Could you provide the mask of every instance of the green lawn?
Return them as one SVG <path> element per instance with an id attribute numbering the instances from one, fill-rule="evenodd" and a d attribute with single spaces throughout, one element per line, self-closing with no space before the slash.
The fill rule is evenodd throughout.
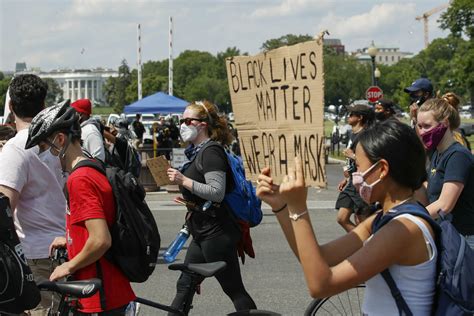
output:
<path id="1" fill-rule="evenodd" d="M 92 109 L 92 114 L 95 115 L 108 115 L 112 113 L 114 113 L 113 107 L 99 107 L 97 106 Z"/>

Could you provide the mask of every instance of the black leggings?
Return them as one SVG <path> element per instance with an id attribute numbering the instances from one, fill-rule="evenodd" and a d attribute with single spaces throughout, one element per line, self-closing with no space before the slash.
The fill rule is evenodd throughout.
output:
<path id="1" fill-rule="evenodd" d="M 225 261 L 227 265 L 226 269 L 220 272 L 215 276 L 225 293 L 232 301 L 237 311 L 256 309 L 256 305 L 246 290 L 242 281 L 237 253 L 235 238 L 225 233 L 214 238 L 198 242 L 193 239 L 187 251 L 184 262 L 187 263 L 202 263 L 220 261 Z M 191 288 L 193 281 L 193 276 L 183 272 L 177 282 L 177 293 L 173 301 L 171 306 L 177 309 L 181 310 L 187 295 L 192 291 L 194 296 L 195 288 Z M 194 281 L 202 281 L 202 278 L 198 278 L 194 277 Z"/>

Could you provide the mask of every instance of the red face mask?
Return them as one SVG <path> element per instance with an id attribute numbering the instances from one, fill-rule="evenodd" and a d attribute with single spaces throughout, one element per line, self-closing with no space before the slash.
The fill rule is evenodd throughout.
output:
<path id="1" fill-rule="evenodd" d="M 442 123 L 440 123 L 440 124 L 428 131 L 421 135 L 421 137 L 426 149 L 429 150 L 435 149 L 438 146 L 442 139 L 447 129 L 447 126 Z"/>

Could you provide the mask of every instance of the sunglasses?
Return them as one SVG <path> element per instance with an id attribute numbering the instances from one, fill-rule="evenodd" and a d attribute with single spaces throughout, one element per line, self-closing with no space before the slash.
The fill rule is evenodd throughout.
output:
<path id="1" fill-rule="evenodd" d="M 192 121 L 197 121 L 201 122 L 206 121 L 206 119 L 192 118 L 184 118 L 179 120 L 180 124 L 180 125 L 184 123 L 184 124 L 188 126 L 190 125 Z"/>

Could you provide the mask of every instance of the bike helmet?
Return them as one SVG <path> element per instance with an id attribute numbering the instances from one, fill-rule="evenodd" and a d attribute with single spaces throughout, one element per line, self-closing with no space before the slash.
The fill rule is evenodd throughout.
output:
<path id="1" fill-rule="evenodd" d="M 117 120 L 116 120 L 114 124 L 116 128 L 128 129 L 129 124 L 126 118 L 121 118 Z"/>
<path id="2" fill-rule="evenodd" d="M 79 116 L 75 109 L 70 106 L 70 100 L 67 100 L 57 105 L 46 108 L 36 115 L 33 119 L 29 128 L 27 141 L 25 147 L 27 149 L 34 147 L 46 139 L 55 132 L 62 131 L 71 136 L 81 136 L 81 128 L 79 122 Z"/>

